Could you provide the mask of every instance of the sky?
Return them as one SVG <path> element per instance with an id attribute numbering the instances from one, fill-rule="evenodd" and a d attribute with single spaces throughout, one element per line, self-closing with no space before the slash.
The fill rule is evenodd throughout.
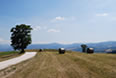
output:
<path id="1" fill-rule="evenodd" d="M 116 30 L 116 4 L 115 6 L 116 0 L 0 0 L 0 44 L 10 44 L 10 39 L 11 35 L 10 30 L 11 28 L 16 26 L 17 25 L 24 24 L 31 25 L 31 26 L 33 29 L 31 35 L 32 33 L 32 44 L 51 43 L 60 43 L 64 44 L 79 43 L 89 43 L 107 41 L 116 41 L 116 34 L 115 36 Z"/>

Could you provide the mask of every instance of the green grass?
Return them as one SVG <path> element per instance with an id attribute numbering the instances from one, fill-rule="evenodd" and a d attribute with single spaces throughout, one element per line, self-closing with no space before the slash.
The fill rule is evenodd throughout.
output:
<path id="1" fill-rule="evenodd" d="M 14 54 L 19 53 L 15 51 L 9 51 L 7 52 L 0 52 L 0 57 L 5 55 Z"/>
<path id="2" fill-rule="evenodd" d="M 0 61 L 2 61 L 6 60 L 19 56 L 19 52 L 15 51 L 10 51 L 6 52 L 0 52 Z"/>
<path id="3" fill-rule="evenodd" d="M 15 66 L 16 69 L 12 70 L 11 74 L 13 72 L 15 73 L 8 75 L 8 77 L 6 78 L 116 78 L 116 55 L 114 54 L 87 54 L 75 52 L 67 52 L 64 54 L 58 54 L 58 52 L 49 50 L 49 51 L 40 52 L 39 51 L 35 57 L 29 60 L 16 65 Z"/>

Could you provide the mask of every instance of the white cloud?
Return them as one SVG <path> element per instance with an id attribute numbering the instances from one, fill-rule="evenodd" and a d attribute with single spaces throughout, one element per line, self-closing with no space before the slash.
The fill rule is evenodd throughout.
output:
<path id="1" fill-rule="evenodd" d="M 59 16 L 55 17 L 55 18 L 51 20 L 51 22 L 62 21 L 66 20 L 65 19 L 64 17 Z"/>
<path id="2" fill-rule="evenodd" d="M 62 32 L 60 30 L 54 29 L 50 29 L 46 32 Z"/>
<path id="3" fill-rule="evenodd" d="M 96 16 L 108 16 L 110 14 L 106 13 L 102 13 L 100 14 L 96 14 Z"/>
<path id="4" fill-rule="evenodd" d="M 33 28 L 33 30 L 37 31 L 41 30 L 41 27 L 39 26 L 35 26 L 31 28 Z"/>
<path id="5" fill-rule="evenodd" d="M 64 20 L 64 17 L 59 16 L 55 18 L 55 20 L 59 20 L 60 21 Z"/>
<path id="6" fill-rule="evenodd" d="M 0 44 L 9 44 L 11 42 L 8 40 L 6 40 L 2 38 L 0 38 Z"/>

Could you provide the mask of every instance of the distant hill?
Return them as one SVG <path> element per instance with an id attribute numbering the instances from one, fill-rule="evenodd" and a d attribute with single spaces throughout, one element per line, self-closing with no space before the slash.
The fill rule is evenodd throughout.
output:
<path id="1" fill-rule="evenodd" d="M 57 49 L 63 47 L 67 49 L 67 50 L 80 51 L 82 50 L 80 46 L 82 43 L 66 44 L 64 45 L 65 44 L 52 43 L 50 44 L 33 44 L 29 46 L 28 45 L 28 49 L 40 49 L 38 48 L 47 49 Z M 106 42 L 94 43 L 87 43 L 86 45 L 89 47 L 91 47 L 95 49 L 95 52 L 105 52 L 106 49 L 116 49 L 116 41 L 110 41 Z"/>
<path id="2" fill-rule="evenodd" d="M 39 48 L 46 49 L 57 49 L 63 47 L 67 49 L 67 50 L 80 51 L 81 51 L 81 49 L 80 45 L 84 43 L 80 43 L 68 44 L 62 44 L 56 43 L 52 43 L 50 44 L 32 44 L 27 47 L 27 49 L 41 49 Z M 96 52 L 105 52 L 106 49 L 116 49 L 116 41 L 107 41 L 107 42 L 93 43 L 89 43 L 85 44 L 89 47 L 90 47 L 94 48 Z M 9 51 L 13 50 L 11 46 L 9 45 L 5 45 L 1 44 L 0 47 L 0 51 L 8 51 L 11 50 Z"/>

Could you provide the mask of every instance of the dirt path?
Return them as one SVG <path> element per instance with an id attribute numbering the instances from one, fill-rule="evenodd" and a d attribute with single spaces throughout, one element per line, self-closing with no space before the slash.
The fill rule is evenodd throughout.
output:
<path id="1" fill-rule="evenodd" d="M 31 58 L 36 55 L 36 52 L 27 52 L 23 55 L 18 57 L 8 60 L 0 62 L 0 70 L 4 69 L 12 65 L 14 65 L 21 62 Z"/>

